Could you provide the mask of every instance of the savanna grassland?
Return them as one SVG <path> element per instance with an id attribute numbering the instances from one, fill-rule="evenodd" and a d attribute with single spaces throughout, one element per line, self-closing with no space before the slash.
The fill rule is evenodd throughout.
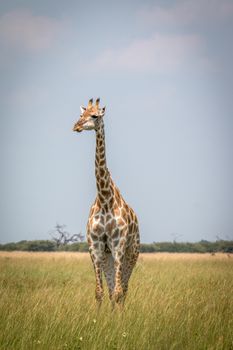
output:
<path id="1" fill-rule="evenodd" d="M 11 253 L 1 252 L 0 260 L 0 349 L 21 349 L 25 350 L 38 349 L 89 349 L 149 350 L 192 349 L 233 349 L 233 256 L 225 254 L 151 254 L 141 254 L 137 265 L 131 279 L 129 291 L 124 311 L 116 310 L 112 313 L 106 292 L 105 300 L 98 314 L 94 299 L 94 274 L 88 253 L 29 253 L 15 252 Z"/>

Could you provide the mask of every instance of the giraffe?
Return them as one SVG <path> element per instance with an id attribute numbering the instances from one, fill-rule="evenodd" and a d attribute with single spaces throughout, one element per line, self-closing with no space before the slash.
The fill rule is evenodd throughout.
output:
<path id="1" fill-rule="evenodd" d="M 95 273 L 96 281 L 95 297 L 99 306 L 104 298 L 102 272 L 105 276 L 109 293 L 109 297 L 113 304 L 123 305 L 128 288 L 128 283 L 139 254 L 139 246 L 140 242 L 138 220 L 132 208 L 126 203 L 112 179 L 106 163 L 104 122 L 105 108 L 99 108 L 100 99 L 98 98 L 93 105 L 93 99 L 89 100 L 87 108 L 80 106 L 81 114 L 79 119 L 73 127 L 73 131 L 78 132 L 85 130 L 95 130 L 96 134 L 95 177 L 96 175 L 97 195 L 95 201 L 91 208 L 87 225 L 87 241 L 89 246 L 89 250 Z"/>

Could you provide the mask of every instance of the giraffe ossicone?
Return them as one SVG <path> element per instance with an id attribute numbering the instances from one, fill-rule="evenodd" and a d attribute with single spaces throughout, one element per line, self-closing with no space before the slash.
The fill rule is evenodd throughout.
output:
<path id="1" fill-rule="evenodd" d="M 86 108 L 81 106 L 81 114 L 79 119 L 73 127 L 73 131 L 80 132 L 84 130 L 95 130 L 96 134 L 96 143 L 95 172 L 97 188 L 97 196 L 94 203 L 91 208 L 87 225 L 87 240 L 96 278 L 96 300 L 101 303 L 103 296 L 103 286 L 102 273 L 104 273 L 108 287 L 110 300 L 119 304 L 124 302 L 128 288 L 128 283 L 139 254 L 139 248 L 140 242 L 138 221 L 136 215 L 131 207 L 126 203 L 112 179 L 106 163 L 105 142 L 104 123 L 103 119 L 105 112 L 105 107 L 101 108 L 99 107 L 100 100 L 99 97 L 93 105 L 93 99 L 90 99 Z"/>

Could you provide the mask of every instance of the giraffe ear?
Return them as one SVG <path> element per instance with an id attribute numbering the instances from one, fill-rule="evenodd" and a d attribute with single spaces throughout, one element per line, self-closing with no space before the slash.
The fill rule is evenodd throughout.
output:
<path id="1" fill-rule="evenodd" d="M 104 106 L 101 110 L 100 115 L 103 117 L 105 114 L 106 106 Z"/>
<path id="2" fill-rule="evenodd" d="M 96 101 L 96 107 L 98 108 L 99 107 L 100 99 L 101 98 L 97 98 Z"/>
<path id="3" fill-rule="evenodd" d="M 88 108 L 91 108 L 93 103 L 93 98 L 91 98 L 88 103 Z"/>
<path id="4" fill-rule="evenodd" d="M 86 110 L 86 108 L 82 106 L 80 106 L 81 113 L 83 114 Z"/>

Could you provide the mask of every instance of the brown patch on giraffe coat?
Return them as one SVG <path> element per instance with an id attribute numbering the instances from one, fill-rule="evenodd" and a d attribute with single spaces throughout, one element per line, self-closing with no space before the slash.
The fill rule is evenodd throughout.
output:
<path id="1" fill-rule="evenodd" d="M 129 212 L 129 207 L 126 202 L 125 204 L 124 202 L 125 209 L 127 212 L 128 214 Z"/>
<path id="2" fill-rule="evenodd" d="M 112 216 L 109 214 L 107 214 L 106 218 L 106 222 L 107 222 L 112 219 Z"/>
<path id="3" fill-rule="evenodd" d="M 91 237 L 93 241 L 94 241 L 98 240 L 98 236 L 96 234 L 92 233 L 91 232 Z"/>
<path id="4" fill-rule="evenodd" d="M 132 221 L 134 221 L 134 217 L 132 209 L 130 207 L 130 212 L 129 213 Z"/>
<path id="5" fill-rule="evenodd" d="M 134 223 L 136 221 L 137 221 L 136 215 L 132 210 L 132 215 Z"/>
<path id="6" fill-rule="evenodd" d="M 100 221 L 103 226 L 104 224 L 104 217 L 105 216 L 101 215 Z"/>
<path id="7" fill-rule="evenodd" d="M 99 155 L 100 157 L 100 161 L 103 160 L 104 160 L 104 164 L 103 168 L 106 168 L 105 164 L 106 166 L 105 161 L 105 157 L 104 153 L 100 153 Z M 100 163 L 99 164 L 100 166 Z"/>
<path id="8" fill-rule="evenodd" d="M 102 189 L 103 188 L 105 187 L 105 182 L 102 178 L 100 181 L 100 185 Z"/>
<path id="9" fill-rule="evenodd" d="M 115 247 L 119 244 L 119 240 L 118 239 L 113 241 L 113 246 Z"/>
<path id="10" fill-rule="evenodd" d="M 124 227 L 121 231 L 120 229 L 120 233 L 121 237 L 125 237 L 127 233 L 128 232 L 127 227 Z"/>
<path id="11" fill-rule="evenodd" d="M 121 217 L 117 219 L 117 222 L 119 226 L 124 226 L 125 224 L 125 223 Z"/>
<path id="12" fill-rule="evenodd" d="M 114 206 L 114 215 L 116 216 L 120 216 L 120 212 L 119 208 Z"/>
<path id="13" fill-rule="evenodd" d="M 105 173 L 105 170 L 102 168 L 100 168 L 99 171 L 101 177 L 103 177 Z"/>
<path id="14" fill-rule="evenodd" d="M 118 250 L 118 254 L 119 258 L 121 258 L 123 254 L 124 253 L 120 250 Z"/>
<path id="15" fill-rule="evenodd" d="M 129 228 L 129 232 L 132 233 L 133 231 L 133 223 L 130 223 Z"/>
<path id="16" fill-rule="evenodd" d="M 112 210 L 112 208 L 114 204 L 114 199 L 112 196 L 111 199 L 109 201 L 109 206 Z"/>
<path id="17" fill-rule="evenodd" d="M 97 140 L 97 146 L 99 147 L 103 145 L 103 141 L 102 137 L 98 137 Z"/>
<path id="18" fill-rule="evenodd" d="M 121 211 L 121 215 L 124 221 L 127 222 L 128 216 L 124 208 L 122 208 Z"/>
<path id="19" fill-rule="evenodd" d="M 103 231 L 103 227 L 98 224 L 97 225 L 93 225 L 92 227 L 92 231 L 93 231 L 95 235 L 99 236 Z"/>
<path id="20" fill-rule="evenodd" d="M 104 197 L 99 193 L 98 192 L 98 196 L 101 202 L 104 202 Z"/>
<path id="21" fill-rule="evenodd" d="M 95 204 L 95 212 L 98 212 L 99 211 L 101 207 L 100 202 L 97 196 Z"/>
<path id="22" fill-rule="evenodd" d="M 116 226 L 116 222 L 114 218 L 110 223 L 107 224 L 105 228 L 106 228 L 106 232 L 110 233 L 110 231 L 111 233 Z"/>
<path id="23" fill-rule="evenodd" d="M 125 240 L 121 240 L 120 243 L 120 248 L 122 248 L 125 244 Z"/>
<path id="24" fill-rule="evenodd" d="M 111 239 L 115 239 L 119 237 L 119 230 L 117 227 L 114 232 L 111 237 L 113 238 Z"/>
<path id="25" fill-rule="evenodd" d="M 93 220 L 94 222 L 93 216 L 89 218 L 89 229 L 93 224 Z"/>
<path id="26" fill-rule="evenodd" d="M 116 202 L 119 207 L 121 206 L 121 200 L 120 195 L 118 190 L 115 190 L 115 198 Z"/>
<path id="27" fill-rule="evenodd" d="M 108 190 L 101 190 L 101 194 L 107 199 L 109 199 L 111 195 L 111 192 Z"/>
<path id="28" fill-rule="evenodd" d="M 93 246 L 95 249 L 99 248 L 99 242 L 95 242 L 93 245 Z"/>

